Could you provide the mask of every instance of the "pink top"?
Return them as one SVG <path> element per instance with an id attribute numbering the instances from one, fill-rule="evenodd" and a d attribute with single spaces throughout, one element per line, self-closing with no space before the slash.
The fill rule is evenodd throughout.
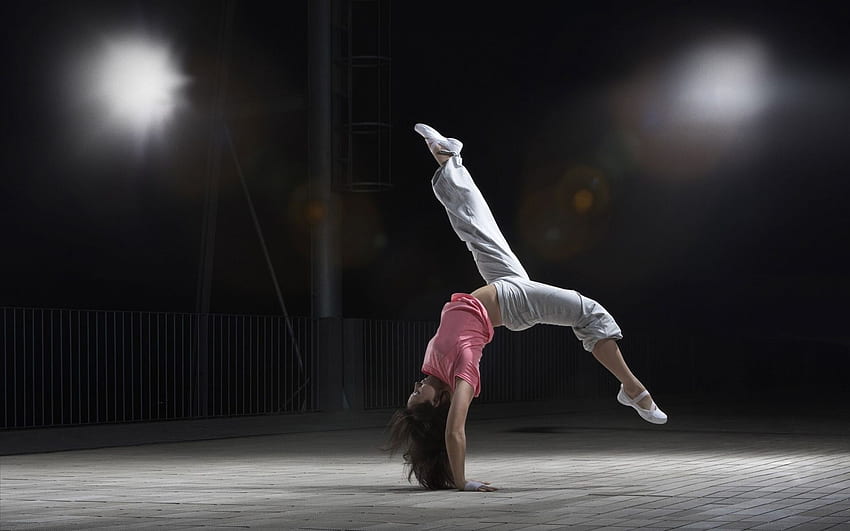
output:
<path id="1" fill-rule="evenodd" d="M 428 343 L 421 372 L 435 377 L 448 384 L 454 393 L 456 377 L 463 379 L 473 387 L 475 398 L 480 394 L 480 380 L 479 365 L 484 346 L 493 339 L 493 327 L 485 308 L 479 300 L 468 294 L 457 293 L 452 295 L 451 301 L 444 305 L 438 330 Z"/>

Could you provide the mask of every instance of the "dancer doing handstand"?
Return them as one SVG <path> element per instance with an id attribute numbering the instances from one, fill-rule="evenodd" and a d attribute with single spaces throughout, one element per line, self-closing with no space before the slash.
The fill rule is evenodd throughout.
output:
<path id="1" fill-rule="evenodd" d="M 455 488 L 467 491 L 491 491 L 496 489 L 486 482 L 467 479 L 465 473 L 465 425 L 470 402 L 480 394 L 479 364 L 484 346 L 492 340 L 494 327 L 503 326 L 513 331 L 523 330 L 540 323 L 571 327 L 585 348 L 622 383 L 616 399 L 622 404 L 634 408 L 643 419 L 653 424 L 664 424 L 668 417 L 656 405 L 645 388 L 625 363 L 616 341 L 622 338 L 621 330 L 611 315 L 597 302 L 576 292 L 532 281 L 504 238 L 486 202 L 463 163 L 460 154 L 463 144 L 456 139 L 444 137 L 426 124 L 416 124 L 414 130 L 421 135 L 440 166 L 432 178 L 432 188 L 437 198 L 445 208 L 452 227 L 471 252 L 486 285 L 466 294 L 455 293 L 443 307 L 439 327 L 427 346 L 422 368 L 425 378 L 415 383 L 405 409 L 397 411 L 390 420 L 388 450 L 402 449 L 406 465 L 410 468 L 408 479 L 414 474 L 422 486 L 429 489 Z"/>

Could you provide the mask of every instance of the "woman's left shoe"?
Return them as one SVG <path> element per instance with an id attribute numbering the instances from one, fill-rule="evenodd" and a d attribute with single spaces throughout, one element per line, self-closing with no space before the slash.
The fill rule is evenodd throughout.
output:
<path id="1" fill-rule="evenodd" d="M 459 155 L 464 144 L 455 138 L 446 138 L 433 128 L 423 123 L 417 123 L 413 129 L 424 138 L 432 154 L 439 164 L 443 164 L 447 160 L 455 155 Z"/>
<path id="2" fill-rule="evenodd" d="M 667 415 L 652 401 L 649 409 L 642 409 L 637 403 L 650 394 L 646 389 L 634 398 L 629 398 L 625 392 L 622 383 L 616 400 L 623 405 L 630 406 L 635 409 L 642 418 L 647 421 L 654 424 L 663 424 L 667 422 Z"/>

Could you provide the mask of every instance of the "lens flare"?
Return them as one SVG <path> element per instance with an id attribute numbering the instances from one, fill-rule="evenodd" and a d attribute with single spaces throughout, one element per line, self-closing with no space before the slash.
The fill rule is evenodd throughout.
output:
<path id="1" fill-rule="evenodd" d="M 604 172 L 594 166 L 583 164 L 572 164 L 564 170 L 548 172 L 549 177 L 522 195 L 519 207 L 519 227 L 523 240 L 540 257 L 549 262 L 564 262 L 585 252 L 604 239 L 606 231 L 610 196 L 608 180 Z"/>
<path id="2" fill-rule="evenodd" d="M 594 198 L 593 194 L 590 190 L 583 188 L 575 193 L 573 200 L 575 210 L 580 214 L 586 214 L 593 206 Z"/>

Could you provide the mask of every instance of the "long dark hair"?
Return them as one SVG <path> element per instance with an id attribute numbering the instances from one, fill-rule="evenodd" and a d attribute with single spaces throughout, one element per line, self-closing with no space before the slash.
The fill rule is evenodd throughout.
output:
<path id="1" fill-rule="evenodd" d="M 445 430 L 450 405 L 447 400 L 442 400 L 438 407 L 427 402 L 404 409 L 395 412 L 388 424 L 389 439 L 383 449 L 393 454 L 402 448 L 405 465 L 409 467 L 408 480 L 414 475 L 421 486 L 433 490 L 455 488 L 445 444 Z"/>

